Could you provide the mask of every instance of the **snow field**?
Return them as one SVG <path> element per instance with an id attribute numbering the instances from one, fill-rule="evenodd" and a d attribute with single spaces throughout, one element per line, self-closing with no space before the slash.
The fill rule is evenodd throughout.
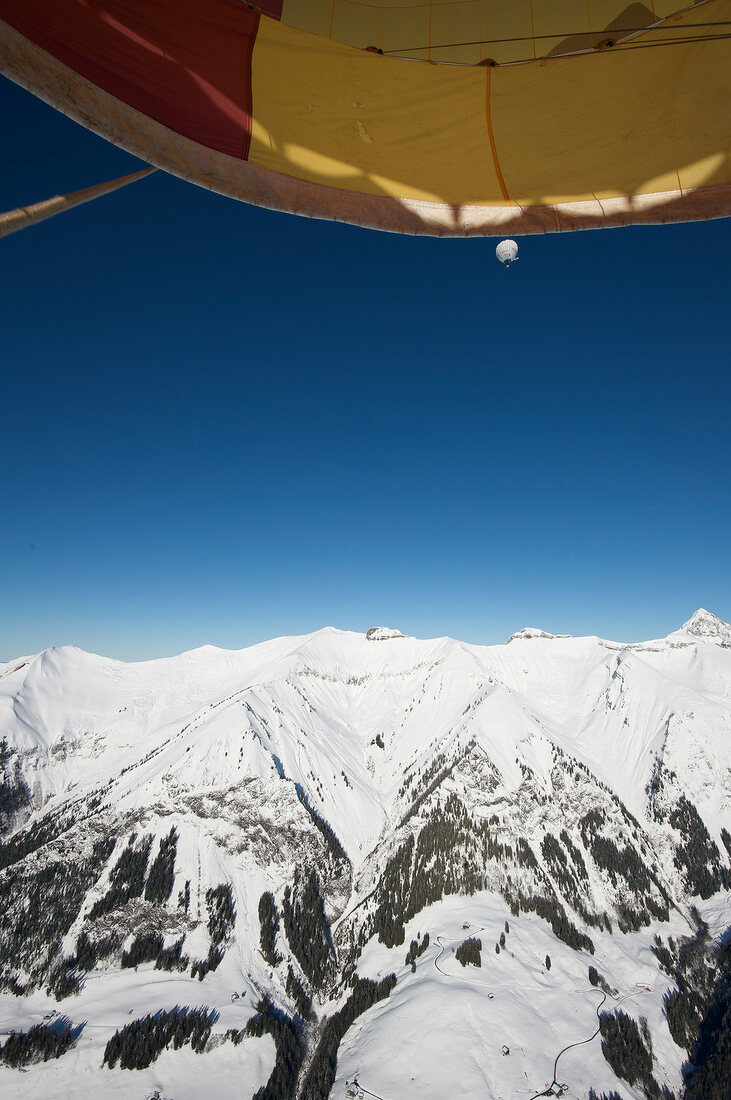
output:
<path id="1" fill-rule="evenodd" d="M 187 1046 L 166 1050 L 145 1070 L 125 1070 L 102 1067 L 105 1045 L 116 1031 L 132 1021 L 166 1008 L 207 1005 L 220 1013 L 211 1035 L 223 1036 L 228 1028 L 241 1029 L 255 1012 L 256 991 L 242 974 L 237 952 L 230 951 L 218 969 L 201 982 L 153 970 L 153 964 L 143 964 L 136 969 L 90 973 L 80 994 L 59 1004 L 39 992 L 21 1000 L 10 995 L 0 993 L 0 1032 L 27 1029 L 55 1009 L 69 1016 L 75 1025 L 85 1024 L 75 1048 L 58 1060 L 28 1067 L 26 1073 L 0 1066 L 0 1096 L 4 1099 L 32 1097 L 38 1100 L 79 1100 L 85 1098 L 140 1100 L 157 1088 L 166 1100 L 212 1100 L 216 1098 L 250 1097 L 268 1077 L 274 1065 L 275 1049 L 271 1037 L 247 1038 L 236 1047 L 229 1041 L 204 1054 L 196 1054 Z M 247 994 L 233 1005 L 230 1000 L 233 991 Z"/>
<path id="2" fill-rule="evenodd" d="M 663 1035 L 663 1042 L 655 1041 L 658 1080 L 676 1091 L 681 1078 L 672 1072 L 663 1079 L 663 1066 L 679 1066 L 685 1057 L 672 1042 L 662 1012 L 662 995 L 670 983 L 648 948 L 656 929 L 664 936 L 688 934 L 688 926 L 677 914 L 672 922 L 630 936 L 593 933 L 597 953 L 577 952 L 556 940 L 547 924 L 530 912 L 514 918 L 502 898 L 484 893 L 470 897 L 450 897 L 424 910 L 406 928 L 405 945 L 388 950 L 375 940 L 368 944 L 359 963 L 359 976 L 375 979 L 395 971 L 399 982 L 390 997 L 357 1021 L 341 1043 L 332 1100 L 344 1095 L 345 1082 L 356 1076 L 362 1085 L 387 1100 L 418 1097 L 440 1100 L 446 1096 L 527 1098 L 551 1085 L 554 1059 L 563 1047 L 589 1038 L 598 1026 L 597 1012 L 603 992 L 588 982 L 588 967 L 593 964 L 619 996 L 605 998 L 605 1011 L 619 1007 L 636 1019 L 646 1016 L 653 1036 Z M 568 1100 L 586 1100 L 590 1088 L 642 1100 L 645 1094 L 617 1078 L 601 1054 L 601 1036 L 565 1052 L 559 1060 L 557 1080 L 568 1085 Z M 469 936 L 482 940 L 481 968 L 462 967 L 452 952 Z M 403 962 L 410 941 L 428 930 L 431 943 L 413 972 Z M 507 919 L 510 930 L 498 956 L 494 950 Z M 550 972 L 544 967 L 547 953 L 552 961 Z M 502 1054 L 503 1044 L 511 1049 L 508 1057 Z M 650 994 L 638 985 L 650 986 Z"/>

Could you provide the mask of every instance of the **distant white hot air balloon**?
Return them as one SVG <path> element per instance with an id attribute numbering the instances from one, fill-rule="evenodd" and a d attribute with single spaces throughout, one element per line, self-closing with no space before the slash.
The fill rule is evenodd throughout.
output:
<path id="1" fill-rule="evenodd" d="M 518 259 L 518 246 L 515 241 L 509 239 L 500 242 L 496 249 L 496 253 L 497 259 L 507 267 L 513 262 Z"/>

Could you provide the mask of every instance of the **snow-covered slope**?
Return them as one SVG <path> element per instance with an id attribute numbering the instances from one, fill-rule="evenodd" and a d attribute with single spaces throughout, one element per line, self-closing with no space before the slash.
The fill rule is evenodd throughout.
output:
<path id="1" fill-rule="evenodd" d="M 208 647 L 165 660 L 128 665 L 64 646 L 0 666 L 2 764 L 0 908 L 0 1031 L 26 1029 L 53 1007 L 84 1027 L 73 1051 L 22 1073 L 0 1066 L 0 1092 L 49 1096 L 108 1095 L 158 1086 L 177 1099 L 203 1095 L 208 1073 L 216 1073 L 219 1096 L 249 1095 L 265 1082 L 275 1062 L 273 1037 L 238 1036 L 262 994 L 293 1018 L 311 994 L 314 1016 L 301 1024 L 304 1059 L 293 1088 L 304 1097 L 327 1096 L 330 1088 L 310 1078 L 325 1022 L 345 1006 L 356 979 L 396 974 L 397 986 L 344 1030 L 333 1095 L 341 1095 L 349 1074 L 384 1098 L 446 1095 L 451 1058 L 458 1060 L 466 1094 L 531 1095 L 545 1087 L 558 1049 L 595 1031 L 601 991 L 586 980 L 592 959 L 629 1014 L 648 1018 L 658 1084 L 677 1090 L 685 1053 L 675 1045 L 662 1015 L 663 995 L 671 982 L 651 952 L 654 936 L 690 936 L 702 913 L 717 936 L 729 922 L 731 628 L 702 609 L 666 639 L 630 644 L 520 630 L 505 646 L 477 647 L 447 638 L 419 640 L 385 627 L 361 635 L 328 628 L 307 636 L 276 639 L 236 653 Z M 220 1013 L 204 1054 L 169 1048 L 142 1071 L 101 1068 L 106 1043 L 126 1023 L 158 1010 L 201 1003 Z M 614 1075 L 596 1040 L 562 1056 L 560 1071 L 574 1096 L 616 1088 L 640 1096 Z M 483 966 L 462 968 L 451 951 L 478 928 L 483 941 Z M 405 964 L 406 945 L 429 931 L 429 947 Z M 179 944 L 170 969 L 153 968 L 171 945 Z M 506 946 L 495 951 L 505 920 L 511 925 Z"/>

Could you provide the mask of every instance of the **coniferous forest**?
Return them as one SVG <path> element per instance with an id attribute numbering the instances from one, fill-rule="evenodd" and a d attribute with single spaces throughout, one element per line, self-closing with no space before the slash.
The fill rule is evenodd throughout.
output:
<path id="1" fill-rule="evenodd" d="M 119 1063 L 120 1069 L 142 1069 L 148 1066 L 170 1045 L 174 1050 L 189 1043 L 194 1051 L 199 1053 L 203 1051 L 210 1035 L 211 1028 L 217 1018 L 217 1013 L 205 1007 L 192 1009 L 186 1007 L 158 1012 L 127 1024 L 121 1031 L 117 1031 L 107 1043 L 103 1061 L 111 1070 Z"/>
<path id="2" fill-rule="evenodd" d="M 14 1032 L 0 1046 L 0 1061 L 12 1068 L 26 1066 L 32 1063 L 60 1057 L 74 1046 L 76 1039 L 76 1033 L 68 1022 L 57 1021 L 54 1026 L 39 1024 L 35 1025 L 25 1032 Z"/>

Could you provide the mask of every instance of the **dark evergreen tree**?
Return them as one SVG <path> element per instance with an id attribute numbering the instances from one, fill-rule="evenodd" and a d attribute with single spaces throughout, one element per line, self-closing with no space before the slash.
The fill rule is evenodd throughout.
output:
<path id="1" fill-rule="evenodd" d="M 574 949 L 586 950 L 594 954 L 594 945 L 590 937 L 576 928 L 566 915 L 565 911 L 555 897 L 527 896 L 521 893 L 518 900 L 520 908 L 526 911 L 533 911 L 548 922 L 557 938 L 561 940 Z"/>
<path id="2" fill-rule="evenodd" d="M 560 839 L 566 849 L 570 854 L 574 867 L 575 872 L 580 879 L 588 882 L 588 873 L 584 859 L 582 854 L 580 848 L 573 843 L 565 829 L 560 832 Z"/>
<path id="3" fill-rule="evenodd" d="M 75 968 L 75 962 L 73 958 L 63 959 L 52 967 L 48 975 L 47 983 L 49 992 L 59 1001 L 73 995 L 78 994 L 82 986 L 82 977 Z"/>
<path id="4" fill-rule="evenodd" d="M 188 957 L 182 954 L 182 949 L 185 937 L 183 936 L 167 948 L 164 947 L 159 951 L 155 961 L 155 968 L 167 971 L 182 971 L 188 968 Z"/>
<path id="5" fill-rule="evenodd" d="M 724 826 L 721 829 L 720 835 L 728 856 L 731 858 L 731 835 L 728 830 Z"/>
<path id="6" fill-rule="evenodd" d="M 538 863 L 534 853 L 529 843 L 522 837 L 518 837 L 517 844 L 517 849 L 516 853 L 518 862 L 520 866 L 525 866 L 536 869 L 538 867 Z"/>
<path id="7" fill-rule="evenodd" d="M 405 965 L 410 965 L 412 970 L 415 971 L 416 967 L 415 963 L 416 959 L 422 955 L 429 945 L 429 933 L 427 932 L 424 936 L 423 940 L 412 940 L 405 961 Z"/>
<path id="8" fill-rule="evenodd" d="M 75 957 L 78 969 L 82 971 L 88 971 L 93 970 L 96 965 L 98 957 L 98 952 L 96 946 L 90 939 L 86 931 L 84 930 L 77 936 Z"/>

